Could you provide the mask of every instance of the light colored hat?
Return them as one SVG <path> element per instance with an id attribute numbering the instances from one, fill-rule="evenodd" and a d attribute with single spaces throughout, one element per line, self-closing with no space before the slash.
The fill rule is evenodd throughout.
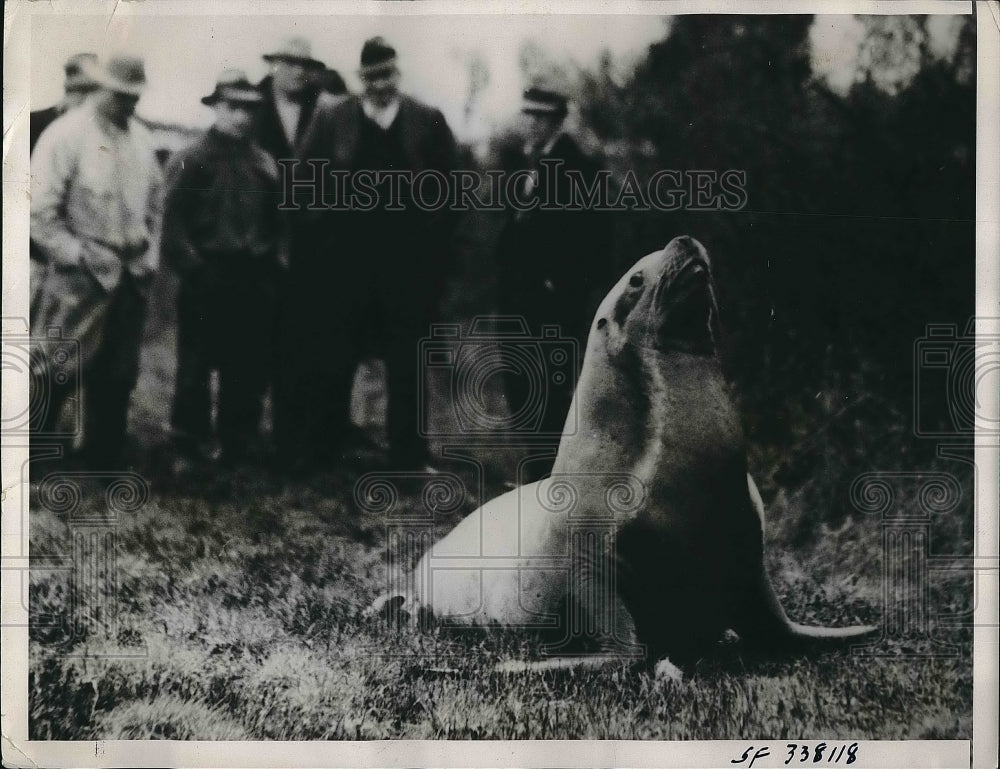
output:
<path id="1" fill-rule="evenodd" d="M 64 83 L 64 92 L 91 92 L 100 86 L 93 78 L 91 73 L 97 62 L 96 54 L 86 52 L 75 54 L 68 58 L 64 65 L 65 78 Z"/>
<path id="2" fill-rule="evenodd" d="M 84 62 L 84 69 L 99 86 L 113 91 L 139 97 L 146 83 L 146 79 L 143 59 L 137 56 L 129 55 L 112 55 L 102 65 L 95 62 Z"/>
<path id="3" fill-rule="evenodd" d="M 267 61 L 285 61 L 299 64 L 312 68 L 322 68 L 326 65 L 311 56 L 311 43 L 303 37 L 292 36 L 283 40 L 273 51 L 263 54 L 263 58 Z"/>
<path id="4" fill-rule="evenodd" d="M 221 100 L 238 103 L 255 104 L 262 102 L 263 97 L 258 88 L 249 81 L 244 71 L 237 69 L 225 69 L 219 76 L 213 93 L 201 98 L 203 104 L 212 105 Z"/>

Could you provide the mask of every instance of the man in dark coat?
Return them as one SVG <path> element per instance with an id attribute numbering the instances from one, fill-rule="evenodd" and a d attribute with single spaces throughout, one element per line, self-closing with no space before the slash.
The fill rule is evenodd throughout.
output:
<path id="1" fill-rule="evenodd" d="M 324 63 L 312 58 L 310 42 L 300 37 L 290 37 L 277 46 L 275 50 L 262 56 L 270 64 L 271 72 L 258 86 L 264 99 L 255 117 L 254 134 L 255 141 L 276 160 L 294 158 L 296 146 L 310 122 L 320 90 L 318 86 L 316 74 L 324 69 Z"/>
<path id="2" fill-rule="evenodd" d="M 298 145 L 313 116 L 321 89 L 319 75 L 326 69 L 322 62 L 312 57 L 310 41 L 292 35 L 262 57 L 270 64 L 270 74 L 261 81 L 259 87 L 263 100 L 256 112 L 253 135 L 257 144 L 275 160 L 295 158 Z M 294 423 L 298 416 L 298 379 L 309 377 L 308 362 L 286 357 L 281 342 L 284 337 L 292 335 L 301 322 L 297 305 L 301 298 L 295 286 L 287 285 L 287 277 L 278 284 L 278 307 L 274 338 L 278 345 L 269 352 L 270 357 L 266 365 L 270 372 L 269 379 L 272 386 L 273 420 L 274 435 L 280 453 L 287 454 L 294 451 L 301 431 Z M 299 231 L 299 216 L 291 220 L 293 235 Z"/>
<path id="3" fill-rule="evenodd" d="M 505 393 L 511 415 L 524 413 L 524 409 L 543 409 L 537 429 L 539 449 L 528 453 L 533 458 L 524 464 L 521 482 L 536 480 L 549 472 L 567 416 L 588 336 L 590 321 L 603 292 L 611 286 L 608 214 L 569 205 L 572 194 L 571 174 L 576 187 L 594 184 L 601 166 L 587 155 L 563 128 L 568 109 L 566 96 L 549 88 L 531 87 L 524 94 L 522 111 L 525 121 L 526 142 L 522 162 L 535 173 L 514 193 L 517 197 L 497 247 L 499 314 L 522 317 L 531 336 L 540 337 L 544 326 L 558 326 L 562 339 L 576 341 L 577 371 L 557 384 L 552 376 L 533 386 L 536 392 L 540 384 L 545 401 L 536 401 L 531 398 L 532 386 L 523 373 L 508 372 L 505 378 Z M 565 342 L 548 340 L 541 343 L 565 346 Z"/>
<path id="4" fill-rule="evenodd" d="M 201 100 L 216 112 L 215 123 L 201 139 L 175 155 L 169 165 L 161 249 L 164 259 L 181 275 L 178 296 L 178 362 L 172 424 L 179 463 L 185 466 L 202 458 L 212 432 L 209 381 L 211 370 L 219 372 L 220 397 L 217 430 L 224 461 L 231 465 L 243 460 L 257 439 L 268 372 L 260 361 L 260 350 L 271 347 L 277 280 L 280 275 L 283 223 L 275 204 L 280 188 L 277 163 L 251 139 L 254 115 L 263 98 L 241 71 L 231 70 L 221 74 L 214 92 Z"/>
<path id="5" fill-rule="evenodd" d="M 425 469 L 429 460 L 426 443 L 419 431 L 420 368 L 417 347 L 435 319 L 450 263 L 454 217 L 446 205 L 433 212 L 414 204 L 407 184 L 379 184 L 372 209 L 319 211 L 310 218 L 308 243 L 320 246 L 293 253 L 293 272 L 298 271 L 304 291 L 320 289 L 323 295 L 303 304 L 318 309 L 317 325 L 323 337 L 321 360 L 313 359 L 319 370 L 312 380 L 311 397 L 302 402 L 311 412 L 309 444 L 333 445 L 349 431 L 349 402 L 356 363 L 370 352 L 378 351 L 386 362 L 388 393 L 387 429 L 392 467 L 399 469 Z M 380 37 L 363 44 L 360 73 L 365 93 L 318 109 L 300 149 L 302 158 L 326 160 L 332 170 L 347 172 L 350 179 L 360 171 L 433 171 L 448 175 L 457 165 L 457 145 L 441 112 L 400 93 L 395 50 Z"/>

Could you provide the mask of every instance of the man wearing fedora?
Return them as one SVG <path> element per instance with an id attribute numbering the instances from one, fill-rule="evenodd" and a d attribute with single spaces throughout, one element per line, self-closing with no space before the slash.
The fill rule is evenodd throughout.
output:
<path id="1" fill-rule="evenodd" d="M 312 327 L 322 329 L 327 352 L 320 364 L 323 370 L 304 385 L 312 388 L 305 407 L 312 409 L 307 443 L 338 456 L 349 430 L 348 407 L 356 364 L 373 352 L 378 352 L 386 363 L 388 394 L 387 432 L 392 466 L 399 469 L 426 469 L 430 456 L 419 429 L 420 369 L 417 346 L 436 318 L 451 258 L 454 216 L 447 205 L 433 212 L 414 204 L 406 184 L 380 184 L 371 210 L 320 211 L 310 218 L 310 251 L 293 254 L 293 269 L 309 276 L 307 283 L 333 298 L 323 303 L 319 296 L 304 305 L 322 308 Z M 382 37 L 365 41 L 359 64 L 364 93 L 332 104 L 321 103 L 302 142 L 300 158 L 326 160 L 332 170 L 354 175 L 361 171 L 436 171 L 446 175 L 457 166 L 457 145 L 441 112 L 400 93 L 396 51 Z"/>
<path id="2" fill-rule="evenodd" d="M 65 348 L 62 372 L 80 369 L 85 397 L 83 458 L 87 464 L 109 470 L 120 461 L 125 439 L 129 401 L 138 376 L 140 344 L 150 281 L 156 266 L 156 252 L 150 248 L 158 214 L 161 178 L 151 134 L 132 117 L 146 81 L 143 60 L 122 54 L 84 68 L 99 87 L 85 105 L 58 117 L 40 137 L 31 159 L 30 237 L 50 266 L 32 323 L 32 335 L 44 337 L 52 327 L 79 345 Z M 46 399 L 47 408 L 41 410 L 36 429 L 51 430 L 64 400 L 80 385 L 74 378 L 49 377 L 43 361 L 37 361 L 32 399 Z"/>
<path id="3" fill-rule="evenodd" d="M 302 37 L 292 36 L 284 40 L 272 51 L 262 56 L 270 64 L 270 74 L 263 79 L 258 86 L 263 98 L 255 120 L 254 136 L 258 144 L 276 159 L 294 158 L 296 147 L 311 119 L 320 90 L 318 76 L 325 68 L 323 62 L 312 58 L 310 42 Z"/>
<path id="4" fill-rule="evenodd" d="M 253 136 L 257 143 L 275 160 L 296 158 L 298 145 L 314 113 L 321 89 L 320 76 L 326 67 L 322 62 L 312 57 L 310 41 L 298 36 L 292 36 L 283 40 L 262 58 L 270 64 L 270 73 L 258 85 L 263 100 L 256 113 Z M 287 361 L 284 350 L 279 346 L 268 351 L 267 366 L 272 387 L 275 437 L 281 448 L 288 439 L 294 446 L 299 433 L 290 426 L 298 410 L 297 371 L 306 364 L 293 353 Z M 301 300 L 299 291 L 285 279 L 279 285 L 279 324 L 293 337 L 299 324 L 297 305 Z M 302 238 L 300 217 L 294 217 L 290 233 L 298 240 Z"/>
<path id="5" fill-rule="evenodd" d="M 180 276 L 178 299 L 178 365 L 171 419 L 179 469 L 203 458 L 212 434 L 209 374 L 218 370 L 220 390 L 217 431 L 224 463 L 235 464 L 246 458 L 257 440 L 268 373 L 260 354 L 273 344 L 276 283 L 281 274 L 282 224 L 276 205 L 280 192 L 277 163 L 252 138 L 255 114 L 264 98 L 241 70 L 227 70 L 220 75 L 214 91 L 201 100 L 215 111 L 214 124 L 200 140 L 174 156 L 169 163 L 161 247 L 163 257 Z"/>
<path id="6" fill-rule="evenodd" d="M 554 207 L 546 211 L 541 202 L 569 200 L 568 175 L 573 172 L 588 187 L 592 185 L 601 166 L 585 153 L 564 127 L 569 103 L 564 93 L 545 85 L 535 85 L 524 91 L 521 109 L 525 142 L 520 164 L 534 173 L 517 193 L 522 203 L 539 202 L 537 206 L 520 205 L 510 211 L 497 248 L 499 313 L 523 318 L 532 334 L 540 334 L 543 326 L 559 326 L 562 336 L 577 340 L 578 370 L 586 345 L 590 322 L 599 300 L 613 278 L 609 254 L 609 230 L 606 212 Z M 547 449 L 541 446 L 533 460 L 524 464 L 522 482 L 536 480 L 549 472 L 573 397 L 575 376 L 559 386 L 549 381 L 545 390 L 546 401 L 541 432 L 554 437 Z M 505 376 L 505 390 L 509 411 L 517 413 L 529 403 L 531 387 L 524 377 L 512 372 Z"/>

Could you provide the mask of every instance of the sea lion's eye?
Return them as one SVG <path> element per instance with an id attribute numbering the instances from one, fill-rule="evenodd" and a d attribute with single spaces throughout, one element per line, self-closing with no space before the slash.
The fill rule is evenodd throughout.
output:
<path id="1" fill-rule="evenodd" d="M 633 287 L 640 287 L 643 283 L 643 276 L 642 272 L 635 272 L 631 277 L 629 281 L 629 285 Z"/>
<path id="2" fill-rule="evenodd" d="M 596 326 L 598 330 L 599 329 L 603 329 L 607 324 L 607 319 L 605 318 L 600 318 L 597 322 Z"/>

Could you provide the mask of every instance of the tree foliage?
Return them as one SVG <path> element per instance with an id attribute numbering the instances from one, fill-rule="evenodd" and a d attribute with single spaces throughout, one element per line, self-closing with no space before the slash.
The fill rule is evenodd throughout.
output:
<path id="1" fill-rule="evenodd" d="M 930 55 L 926 17 L 897 17 L 897 23 L 868 20 L 857 82 L 845 96 L 834 92 L 813 75 L 810 60 L 810 16 L 685 16 L 676 18 L 666 39 L 654 44 L 627 83 L 614 80 L 610 60 L 582 79 L 582 115 L 608 147 L 611 165 L 647 176 L 657 169 L 740 169 L 746 171 L 748 204 L 740 211 L 631 214 L 621 218 L 616 258 L 623 264 L 684 232 L 702 239 L 714 257 L 727 336 L 726 355 L 757 437 L 779 440 L 793 427 L 789 422 L 822 393 L 857 401 L 884 396 L 902 415 L 911 413 L 914 344 L 930 322 L 964 324 L 974 311 L 975 279 L 974 233 L 975 59 L 974 18 L 962 18 L 957 49 L 947 58 Z M 935 393 L 925 407 L 945 411 L 944 393 Z"/>

